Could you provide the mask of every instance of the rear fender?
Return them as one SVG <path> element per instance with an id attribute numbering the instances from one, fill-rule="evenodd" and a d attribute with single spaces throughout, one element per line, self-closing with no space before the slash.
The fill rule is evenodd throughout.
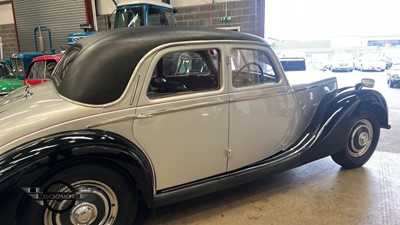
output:
<path id="1" fill-rule="evenodd" d="M 153 199 L 153 175 L 151 165 L 144 153 L 135 145 L 123 137 L 114 133 L 107 132 L 99 130 L 80 130 L 60 133 L 29 142 L 16 148 L 1 156 L 0 157 L 0 200 L 2 203 L 0 207 L 0 216 L 10 210 L 15 211 L 18 203 L 24 193 L 20 187 L 28 187 L 45 174 L 67 163 L 76 162 L 83 163 L 88 160 L 111 163 L 115 166 L 125 171 L 136 183 L 147 205 L 151 206 Z"/>

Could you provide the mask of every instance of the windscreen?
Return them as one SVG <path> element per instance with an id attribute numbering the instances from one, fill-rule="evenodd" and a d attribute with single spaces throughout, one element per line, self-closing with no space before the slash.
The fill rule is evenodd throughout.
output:
<path id="1" fill-rule="evenodd" d="M 129 27 L 136 27 L 143 26 L 144 22 L 144 7 L 142 6 L 129 6 L 131 7 L 126 6 L 126 7 L 117 8 L 114 28 Z"/>
<path id="2" fill-rule="evenodd" d="M 0 63 L 0 78 L 6 77 L 13 76 L 13 74 L 10 67 L 5 63 Z"/>
<path id="3" fill-rule="evenodd" d="M 45 79 L 49 77 L 57 64 L 55 60 L 50 60 L 48 61 L 44 60 L 42 61 L 37 61 L 32 64 L 34 65 L 32 65 L 28 75 L 28 79 Z"/>

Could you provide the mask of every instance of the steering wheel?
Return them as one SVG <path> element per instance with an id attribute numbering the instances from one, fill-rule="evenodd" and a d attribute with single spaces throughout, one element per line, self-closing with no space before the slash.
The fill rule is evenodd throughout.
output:
<path id="1" fill-rule="evenodd" d="M 238 70 L 233 78 L 233 83 L 238 85 L 234 85 L 236 86 L 246 86 L 255 82 L 261 81 L 262 84 L 263 82 L 263 71 L 262 66 L 255 62 L 249 62 L 251 63 L 247 63 Z M 255 65 L 260 71 L 260 80 L 254 81 L 253 80 L 254 77 L 252 77 L 248 76 L 249 72 L 245 73 L 243 73 L 243 71 L 246 67 L 250 72 L 251 65 Z"/>

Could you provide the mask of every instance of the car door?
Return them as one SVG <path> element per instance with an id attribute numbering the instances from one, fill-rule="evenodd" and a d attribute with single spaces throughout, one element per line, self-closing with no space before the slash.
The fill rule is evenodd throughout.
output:
<path id="1" fill-rule="evenodd" d="M 156 185 L 156 191 L 187 183 L 225 172 L 227 163 L 226 153 L 228 141 L 228 91 L 221 67 L 223 60 L 220 49 L 215 45 L 205 45 L 197 44 L 195 48 L 191 46 L 187 46 L 170 48 L 159 51 L 154 57 L 143 84 L 136 112 L 137 118 L 133 123 L 133 133 L 135 138 L 150 159 L 154 170 Z M 185 64 L 185 69 L 181 69 L 181 64 Z"/>
<path id="2" fill-rule="evenodd" d="M 295 116 L 295 102 L 293 96 L 285 78 L 281 74 L 283 73 L 278 61 L 272 54 L 272 50 L 253 46 L 236 46 L 230 48 L 230 82 L 231 87 L 229 95 L 230 102 L 229 113 L 229 151 L 231 152 L 228 164 L 228 170 L 234 170 L 256 162 L 271 156 L 283 149 L 287 144 L 294 132 L 294 128 L 297 122 Z"/>

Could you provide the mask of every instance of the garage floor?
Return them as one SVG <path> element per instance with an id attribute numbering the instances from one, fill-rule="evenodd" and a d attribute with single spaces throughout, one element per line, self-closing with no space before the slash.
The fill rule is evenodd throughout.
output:
<path id="1" fill-rule="evenodd" d="M 391 225 L 400 224 L 400 155 L 394 153 L 376 152 L 373 157 L 364 167 L 352 170 L 343 170 L 329 158 L 323 159 L 304 166 L 269 177 L 259 181 L 225 191 L 159 208 L 149 212 L 144 212 L 147 216 L 146 221 L 139 224 L 192 224 L 205 225 L 238 224 L 242 225 L 249 224 L 258 224 L 262 225 L 269 224 L 333 224 L 354 225 L 358 224 Z"/>
<path id="2" fill-rule="evenodd" d="M 297 225 L 311 224 L 320 225 L 363 225 L 367 224 L 380 225 L 400 225 L 400 153 L 398 142 L 400 131 L 400 107 L 399 96 L 400 88 L 394 89 L 388 89 L 385 85 L 385 74 L 378 74 L 372 74 L 377 81 L 377 88 L 383 88 L 382 92 L 389 101 L 391 130 L 381 130 L 381 138 L 376 151 L 368 163 L 361 168 L 350 170 L 344 170 L 328 157 L 301 167 L 268 177 L 262 180 L 224 191 L 148 211 L 143 210 L 139 212 L 142 218 L 139 224 L 146 225 L 178 225 L 182 224 L 201 225 L 270 225 L 286 224 Z M 353 76 L 358 76 L 353 71 Z M 342 76 L 349 76 L 347 73 Z"/>

